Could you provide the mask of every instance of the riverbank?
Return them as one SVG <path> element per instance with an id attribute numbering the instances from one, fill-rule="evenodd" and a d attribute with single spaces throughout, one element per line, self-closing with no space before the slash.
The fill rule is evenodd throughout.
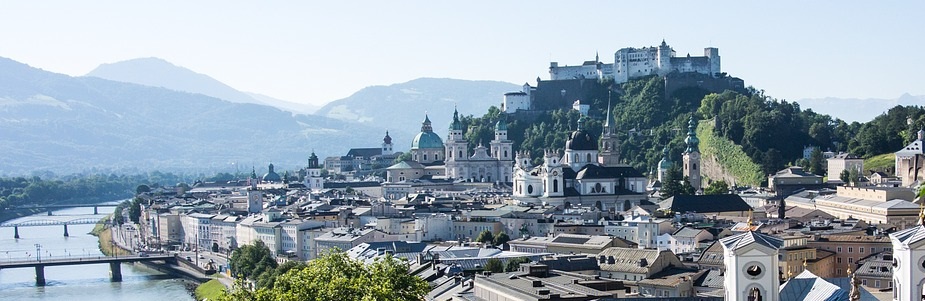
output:
<path id="1" fill-rule="evenodd" d="M 112 238 L 112 232 L 110 227 L 106 227 L 97 234 L 99 238 L 99 248 L 102 253 L 107 256 L 120 256 L 131 255 L 130 251 L 124 249 L 116 244 L 113 243 Z"/>
<path id="2" fill-rule="evenodd" d="M 225 285 L 221 283 L 218 279 L 213 279 L 199 285 L 195 290 L 195 298 L 198 300 L 215 300 L 223 294 L 226 289 Z"/>

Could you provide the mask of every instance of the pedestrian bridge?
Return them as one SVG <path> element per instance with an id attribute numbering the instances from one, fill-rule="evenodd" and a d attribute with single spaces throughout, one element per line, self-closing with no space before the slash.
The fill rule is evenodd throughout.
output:
<path id="1" fill-rule="evenodd" d="M 44 226 L 54 226 L 63 225 L 65 238 L 69 236 L 67 225 L 96 224 L 100 222 L 99 217 L 86 217 L 84 218 L 78 218 L 69 220 L 55 219 L 35 219 L 18 222 L 8 222 L 0 224 L 0 228 L 5 227 L 14 227 L 14 239 L 20 239 L 19 228 L 21 227 Z"/>
<path id="2" fill-rule="evenodd" d="M 167 264 L 177 264 L 177 257 L 172 255 L 153 255 L 147 256 L 131 255 L 133 256 L 109 257 L 102 256 L 98 257 L 81 257 L 44 260 L 12 261 L 0 263 L 0 269 L 19 268 L 27 268 L 31 267 L 35 268 L 36 274 L 36 286 L 45 286 L 45 280 L 44 267 L 49 266 L 83 265 L 88 264 L 103 264 L 108 263 L 110 266 L 110 276 L 112 281 L 117 282 L 122 281 L 121 266 L 122 263 L 161 261 Z"/>

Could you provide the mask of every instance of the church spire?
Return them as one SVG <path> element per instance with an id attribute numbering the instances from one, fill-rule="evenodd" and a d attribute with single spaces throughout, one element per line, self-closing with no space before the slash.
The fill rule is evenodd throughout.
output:
<path id="1" fill-rule="evenodd" d="M 696 135 L 695 128 L 696 130 L 696 125 L 693 114 L 690 117 L 688 124 L 688 131 L 687 136 L 684 140 L 687 146 L 685 153 L 699 152 L 699 140 Z"/>

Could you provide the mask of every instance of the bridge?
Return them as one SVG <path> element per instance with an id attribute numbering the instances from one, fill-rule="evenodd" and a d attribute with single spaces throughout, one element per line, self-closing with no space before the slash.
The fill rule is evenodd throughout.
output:
<path id="1" fill-rule="evenodd" d="M 0 228 L 5 227 L 14 227 L 14 239 L 20 239 L 19 231 L 19 227 L 44 226 L 52 226 L 63 225 L 64 229 L 64 236 L 69 237 L 68 229 L 67 225 L 90 224 L 96 224 L 100 222 L 100 219 L 96 217 L 86 217 L 84 218 L 80 218 L 69 220 L 40 219 L 36 220 L 28 220 L 14 223 L 12 222 L 8 222 L 0 224 Z"/>
<path id="2" fill-rule="evenodd" d="M 121 264 L 125 263 L 146 262 L 161 261 L 167 264 L 177 264 L 178 260 L 176 256 L 170 255 L 157 255 L 145 256 L 133 255 L 135 256 L 115 257 L 85 257 L 45 260 L 15 261 L 0 263 L 0 269 L 19 268 L 27 268 L 32 267 L 35 269 L 37 286 L 44 286 L 46 283 L 44 268 L 48 266 L 80 265 L 91 264 L 101 264 L 108 263 L 110 266 L 110 277 L 112 282 L 122 282 Z"/>
<path id="3" fill-rule="evenodd" d="M 98 207 L 116 207 L 119 205 L 115 203 L 98 203 L 96 204 L 61 204 L 39 205 L 34 205 L 14 207 L 9 209 L 37 209 L 48 210 L 48 215 L 52 215 L 51 211 L 55 209 L 76 208 L 93 208 L 93 213 L 98 215 Z"/>

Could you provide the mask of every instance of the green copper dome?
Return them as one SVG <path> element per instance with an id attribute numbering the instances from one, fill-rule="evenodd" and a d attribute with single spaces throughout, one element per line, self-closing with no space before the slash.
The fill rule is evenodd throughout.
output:
<path id="1" fill-rule="evenodd" d="M 671 168 L 672 163 L 669 158 L 669 150 L 667 146 L 666 145 L 663 149 L 663 158 L 658 162 L 659 169 L 663 169 L 666 170 Z"/>
<path id="2" fill-rule="evenodd" d="M 421 132 L 414 137 L 411 148 L 412 149 L 442 148 L 444 148 L 443 142 L 441 138 L 435 133 L 433 131 L 429 117 L 425 114 L 425 119 L 422 124 Z"/>
<path id="3" fill-rule="evenodd" d="M 495 126 L 495 130 L 498 131 L 507 131 L 508 129 L 506 122 L 502 119 L 499 119 L 496 124 Z"/>
<path id="4" fill-rule="evenodd" d="M 449 129 L 451 130 L 462 131 L 463 127 L 461 122 L 458 117 L 458 113 L 456 109 L 454 109 L 453 118 L 453 120 L 451 124 Z"/>
<path id="5" fill-rule="evenodd" d="M 685 152 L 686 153 L 699 152 L 699 140 L 696 136 L 695 130 L 696 126 L 693 115 L 692 115 L 689 120 L 688 132 L 687 136 L 684 141 L 687 145 Z"/>

